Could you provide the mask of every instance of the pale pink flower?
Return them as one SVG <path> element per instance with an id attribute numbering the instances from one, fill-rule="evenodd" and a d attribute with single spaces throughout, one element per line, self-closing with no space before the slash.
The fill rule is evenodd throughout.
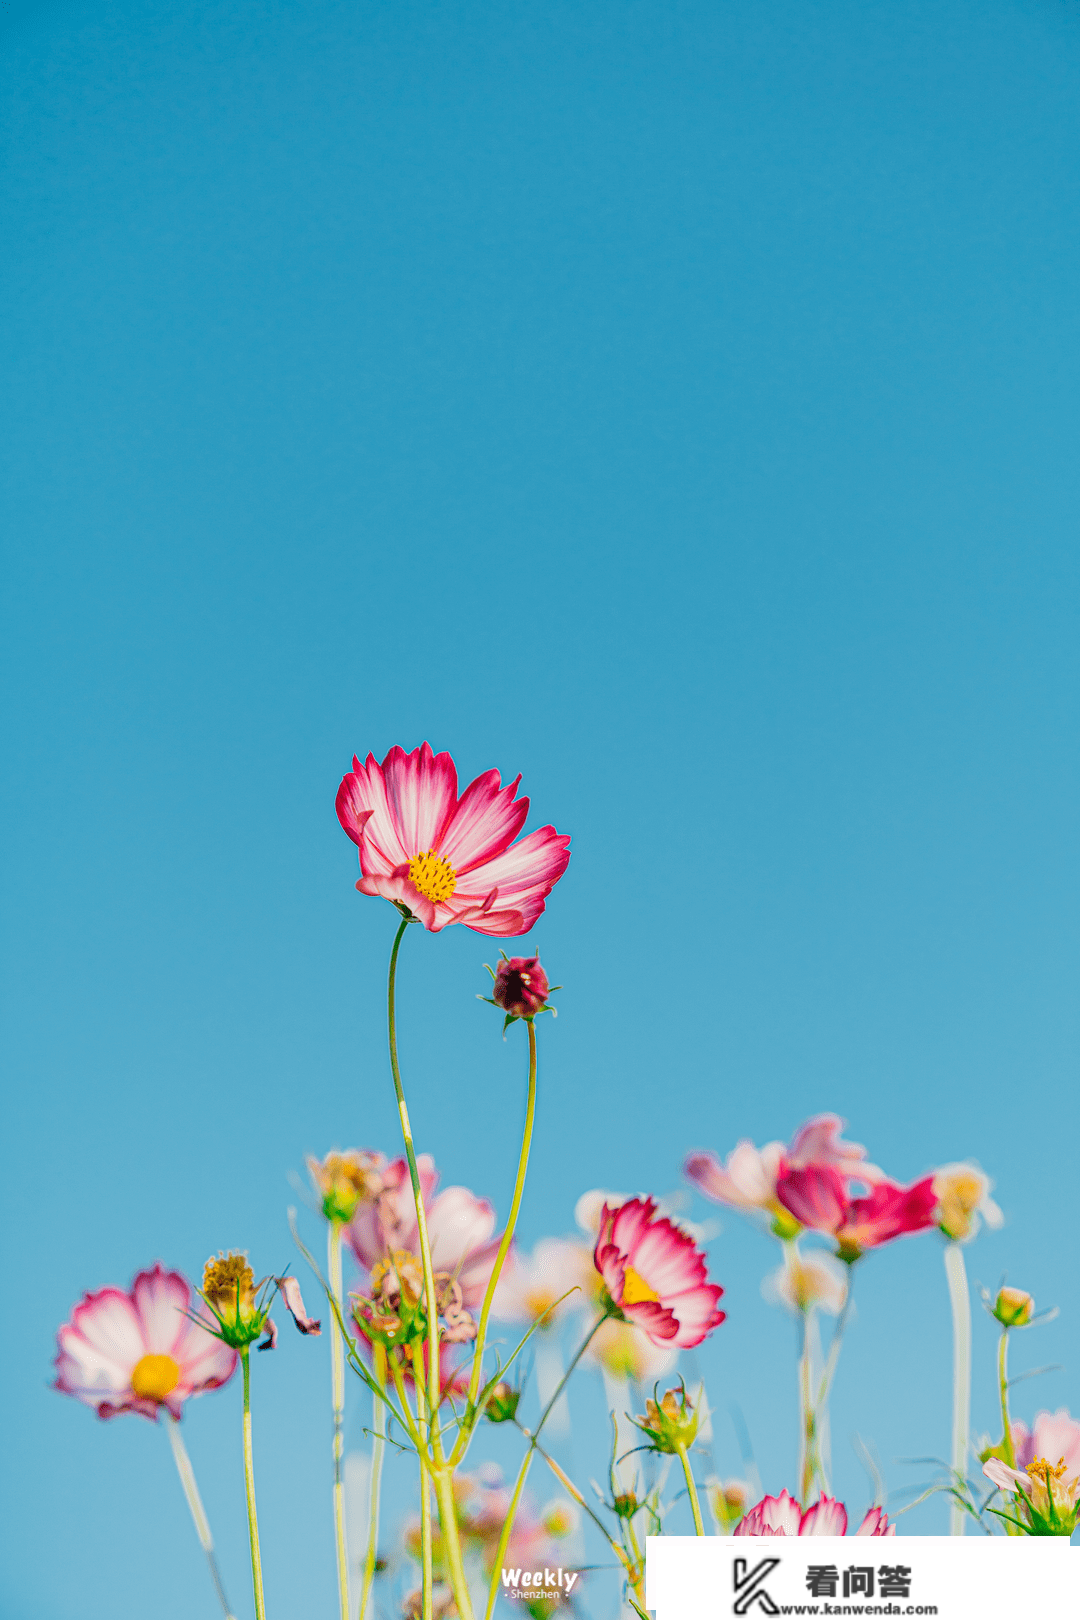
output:
<path id="1" fill-rule="evenodd" d="M 723 1164 L 712 1150 L 695 1150 L 685 1159 L 684 1174 L 710 1200 L 747 1213 L 758 1213 L 774 1218 L 783 1213 L 777 1197 L 777 1181 L 782 1169 L 796 1170 L 815 1165 L 834 1167 L 840 1175 L 870 1184 L 881 1178 L 882 1171 L 866 1161 L 864 1146 L 842 1140 L 846 1122 L 834 1114 L 828 1113 L 812 1117 L 799 1128 L 788 1146 L 775 1140 L 758 1149 L 748 1138 L 740 1141 Z"/>
<path id="2" fill-rule="evenodd" d="M 541 1322 L 541 1331 L 556 1327 L 569 1313 L 580 1309 L 595 1293 L 596 1276 L 589 1247 L 577 1240 L 554 1237 L 540 1240 L 529 1254 L 513 1249 L 501 1274 L 494 1298 L 493 1313 L 499 1320 L 524 1324 Z M 559 1299 L 563 1302 L 551 1310 Z"/>
<path id="3" fill-rule="evenodd" d="M 237 1367 L 237 1353 L 190 1318 L 193 1291 L 183 1275 L 158 1265 L 137 1275 L 128 1294 L 112 1286 L 87 1294 L 72 1311 L 71 1320 L 59 1329 L 55 1388 L 82 1401 L 105 1419 L 131 1411 L 155 1421 L 162 1407 L 179 1420 L 185 1400 L 226 1383 Z"/>
<path id="4" fill-rule="evenodd" d="M 1015 1422 L 1010 1426 L 1017 1466 L 1024 1470 L 1036 1457 L 1062 1459 L 1070 1473 L 1080 1472 L 1080 1421 L 1073 1419 L 1065 1407 L 1054 1413 L 1042 1411 L 1037 1414 L 1031 1430 L 1022 1422 Z"/>
<path id="5" fill-rule="evenodd" d="M 837 1239 L 842 1260 L 853 1260 L 864 1252 L 897 1237 L 925 1230 L 935 1224 L 936 1197 L 931 1176 L 907 1187 L 883 1179 L 873 1184 L 867 1196 L 852 1197 L 843 1175 L 835 1167 L 814 1165 L 801 1169 L 783 1168 L 777 1182 L 777 1198 L 800 1225 L 832 1234 Z"/>
<path id="6" fill-rule="evenodd" d="M 609 1318 L 596 1332 L 585 1353 L 585 1360 L 601 1368 L 611 1378 L 637 1384 L 647 1388 L 671 1371 L 678 1360 L 678 1350 L 655 1342 L 630 1321 Z"/>
<path id="7" fill-rule="evenodd" d="M 463 1305 L 470 1310 L 482 1302 L 500 1240 L 492 1235 L 496 1224 L 493 1206 L 463 1186 L 450 1186 L 436 1193 L 439 1178 L 431 1155 L 421 1154 L 417 1159 L 434 1272 L 448 1273 L 461 1287 Z M 380 1262 L 404 1252 L 420 1259 L 419 1231 L 408 1165 L 403 1157 L 388 1165 L 382 1174 L 382 1188 L 374 1199 L 360 1205 L 351 1221 L 342 1230 L 359 1263 L 369 1272 Z"/>
<path id="8" fill-rule="evenodd" d="M 456 922 L 488 935 L 513 936 L 527 933 L 543 911 L 546 898 L 567 867 L 569 838 L 547 825 L 517 840 L 529 810 L 529 800 L 515 798 L 520 777 L 503 789 L 497 771 L 483 772 L 458 797 L 456 768 L 449 753 L 435 755 L 427 743 L 407 754 L 399 747 L 392 748 L 380 766 L 371 754 L 363 764 L 356 757 L 338 792 L 336 806 L 341 825 L 358 847 L 362 876 L 356 886 L 364 894 L 382 896 L 404 907 L 432 932 Z"/>
<path id="9" fill-rule="evenodd" d="M 847 1534 L 848 1516 L 843 1503 L 824 1495 L 804 1512 L 795 1498 L 783 1489 L 779 1497 L 767 1496 L 743 1516 L 734 1532 L 734 1536 L 843 1536 Z M 874 1507 L 868 1511 L 855 1534 L 859 1536 L 895 1536 L 895 1526 L 890 1525 L 882 1508 Z"/>
<path id="10" fill-rule="evenodd" d="M 613 1304 L 626 1320 L 641 1328 L 654 1343 L 682 1349 L 696 1346 L 724 1320 L 725 1313 L 716 1308 L 724 1289 L 708 1282 L 704 1257 L 691 1238 L 667 1218 L 657 1218 L 657 1205 L 651 1198 L 637 1198 L 612 1209 L 604 1205 L 593 1261 Z"/>
<path id="11" fill-rule="evenodd" d="M 838 1315 L 846 1299 L 848 1287 L 848 1268 L 832 1254 L 821 1252 L 788 1255 L 778 1268 L 762 1281 L 762 1295 L 769 1303 L 780 1304 L 789 1310 L 798 1313 L 820 1308 L 832 1315 Z"/>

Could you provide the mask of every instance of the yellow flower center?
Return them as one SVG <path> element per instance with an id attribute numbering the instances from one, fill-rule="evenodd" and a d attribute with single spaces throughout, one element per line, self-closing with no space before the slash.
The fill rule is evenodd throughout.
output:
<path id="1" fill-rule="evenodd" d="M 646 1302 L 659 1302 L 659 1296 L 638 1273 L 631 1266 L 625 1268 L 622 1304 L 634 1304 Z"/>
<path id="2" fill-rule="evenodd" d="M 141 1358 L 132 1372 L 131 1387 L 137 1397 L 161 1402 L 173 1391 L 179 1382 L 181 1369 L 172 1357 L 160 1354 L 147 1354 Z"/>
<path id="3" fill-rule="evenodd" d="M 422 895 L 433 903 L 445 901 L 452 897 L 457 887 L 457 878 L 453 867 L 433 849 L 412 858 L 409 863 L 409 879 Z"/>

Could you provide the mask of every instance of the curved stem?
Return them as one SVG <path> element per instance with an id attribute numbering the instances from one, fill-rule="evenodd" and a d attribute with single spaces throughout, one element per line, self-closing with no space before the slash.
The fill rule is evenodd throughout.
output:
<path id="1" fill-rule="evenodd" d="M 330 1326 L 333 1428 L 332 1445 L 333 1473 L 333 1512 L 341 1620 L 350 1620 L 349 1583 L 349 1566 L 345 1522 L 343 1466 L 344 1442 L 344 1346 L 336 1314 L 332 1310 Z M 343 1295 L 341 1226 L 338 1221 L 330 1220 L 328 1224 L 328 1274 L 330 1290 L 340 1303 Z"/>
<path id="2" fill-rule="evenodd" d="M 179 1476 L 201 1546 L 207 1559 L 212 1581 L 226 1620 L 235 1620 L 226 1597 L 217 1564 L 208 1520 L 200 1496 L 192 1467 L 182 1438 L 178 1421 L 162 1407 L 162 1416 Z"/>
<path id="3" fill-rule="evenodd" d="M 250 1395 L 250 1346 L 246 1345 L 240 1349 L 243 1379 L 243 1451 L 248 1524 L 254 1600 L 256 1620 L 265 1620 L 265 1606 L 254 1481 Z"/>
<path id="4" fill-rule="evenodd" d="M 373 1399 L 373 1420 L 374 1432 L 369 1483 L 369 1517 L 368 1540 L 358 1620 L 364 1620 L 376 1570 L 380 1509 L 381 1474 L 385 1447 L 386 1409 L 385 1402 L 376 1395 Z M 373 1347 L 374 1374 L 380 1388 L 385 1388 L 387 1361 L 385 1346 L 377 1343 Z"/>
<path id="5" fill-rule="evenodd" d="M 971 1322 L 970 1299 L 963 1253 L 960 1243 L 949 1241 L 945 1247 L 944 1260 L 952 1314 L 953 1336 L 953 1398 L 951 1463 L 954 1490 L 962 1488 L 967 1477 L 970 1417 L 971 1381 Z M 967 1515 L 963 1505 L 954 1495 L 950 1500 L 950 1536 L 961 1536 L 965 1534 Z"/>
<path id="6" fill-rule="evenodd" d="M 688 1490 L 693 1516 L 696 1536 L 701 1537 L 705 1534 L 699 1500 L 688 1453 L 685 1444 L 680 1443 L 676 1449 L 681 1462 Z"/>
<path id="7" fill-rule="evenodd" d="M 428 1403 L 430 1408 L 432 1433 L 437 1432 L 440 1395 L 439 1381 L 438 1316 L 430 1247 L 422 1189 L 417 1166 L 410 1121 L 402 1085 L 398 1059 L 396 1029 L 396 972 L 398 955 L 402 939 L 411 919 L 403 918 L 394 939 L 389 966 L 387 1000 L 389 1053 L 402 1133 L 413 1193 L 420 1245 L 427 1306 L 429 1352 L 428 1381 Z"/>
<path id="8" fill-rule="evenodd" d="M 475 1405 L 482 1378 L 482 1362 L 488 1320 L 500 1276 L 513 1238 L 522 1199 L 531 1145 L 535 1113 L 537 1065 L 537 1052 L 534 1019 L 524 1019 L 528 1032 L 529 1054 L 529 1071 L 525 1122 L 510 1212 L 483 1300 L 476 1337 L 473 1363 L 468 1392 L 468 1404 L 471 1409 Z"/>

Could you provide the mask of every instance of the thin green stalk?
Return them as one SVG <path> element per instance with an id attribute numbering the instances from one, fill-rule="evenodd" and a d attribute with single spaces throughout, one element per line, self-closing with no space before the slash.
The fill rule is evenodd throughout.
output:
<path id="1" fill-rule="evenodd" d="M 162 1416 L 179 1476 L 199 1540 L 207 1560 L 212 1581 L 226 1620 L 235 1620 L 226 1597 L 215 1557 L 212 1537 L 208 1521 L 198 1489 L 191 1463 L 182 1438 L 178 1421 L 162 1407 Z"/>
<path id="2" fill-rule="evenodd" d="M 444 1467 L 433 1474 L 442 1536 L 442 1547 L 457 1610 L 461 1620 L 474 1620 L 471 1597 L 465 1572 L 455 1505 L 452 1468 Z"/>
<path id="3" fill-rule="evenodd" d="M 256 1504 L 253 1462 L 251 1415 L 250 1400 L 250 1345 L 244 1345 L 239 1352 L 242 1366 L 243 1382 L 243 1450 L 249 1536 L 255 1611 L 257 1620 L 265 1620 L 265 1606 Z"/>
<path id="4" fill-rule="evenodd" d="M 693 1516 L 696 1536 L 703 1537 L 705 1533 L 697 1490 L 686 1445 L 681 1443 L 677 1447 L 677 1452 L 681 1462 L 688 1490 Z"/>
<path id="5" fill-rule="evenodd" d="M 339 1596 L 341 1620 L 350 1620 L 349 1581 L 349 1566 L 345 1520 L 343 1467 L 344 1445 L 344 1345 L 336 1314 L 332 1310 L 330 1328 L 333 1426 L 332 1447 L 333 1469 L 333 1511 Z M 331 1219 L 328 1223 L 328 1274 L 330 1290 L 339 1303 L 343 1297 L 341 1224 Z"/>
<path id="6" fill-rule="evenodd" d="M 1011 1431 L 1008 1390 L 1008 1342 L 1009 1328 L 1003 1327 L 999 1342 L 998 1359 L 998 1376 L 1000 1403 L 1003 1431 L 1003 1459 L 1008 1466 L 1015 1469 L 1015 1453 Z M 1024 1532 L 1006 1520 L 1006 1535 L 1017 1536 Z"/>
<path id="7" fill-rule="evenodd" d="M 386 1409 L 385 1402 L 376 1395 L 373 1399 L 373 1422 L 374 1432 L 369 1483 L 369 1518 L 368 1541 L 359 1611 L 359 1620 L 364 1620 L 376 1570 L 380 1509 L 381 1474 L 385 1447 Z M 385 1347 L 377 1341 L 373 1347 L 373 1358 L 375 1377 L 381 1388 L 385 1388 L 387 1359 Z"/>
<path id="8" fill-rule="evenodd" d="M 488 1321 L 500 1275 L 513 1239 L 523 1194 L 530 1152 L 535 1113 L 537 1066 L 537 1052 L 534 1019 L 524 1019 L 528 1032 L 529 1054 L 529 1071 L 525 1122 L 513 1195 L 509 1215 L 482 1304 L 474 1350 L 474 1356 L 468 1392 L 468 1404 L 470 1408 L 475 1406 L 482 1378 L 482 1362 Z"/>
<path id="9" fill-rule="evenodd" d="M 411 919 L 403 918 L 394 939 L 389 966 L 387 1000 L 389 1053 L 402 1133 L 411 1180 L 418 1228 L 427 1305 L 429 1355 L 428 1378 L 428 1403 L 430 1408 L 432 1433 L 437 1432 L 440 1397 L 439 1379 L 438 1316 L 430 1247 L 422 1189 L 417 1166 L 410 1121 L 401 1081 L 396 1039 L 396 974 L 398 954 L 405 931 Z"/>
<path id="10" fill-rule="evenodd" d="M 429 1455 L 428 1448 L 429 1425 L 424 1390 L 423 1347 L 416 1345 L 412 1349 L 414 1387 L 417 1406 L 417 1429 L 421 1443 L 418 1447 L 421 1507 L 421 1540 L 422 1612 L 423 1620 L 433 1620 L 433 1557 L 431 1503 L 428 1470 Z"/>
<path id="11" fill-rule="evenodd" d="M 971 1322 L 970 1297 L 962 1248 L 958 1242 L 950 1241 L 945 1246 L 944 1260 L 952 1314 L 953 1336 L 953 1397 L 951 1465 L 954 1490 L 962 1488 L 967 1478 L 970 1420 L 971 1378 Z M 962 1503 L 953 1495 L 950 1499 L 950 1536 L 964 1536 L 968 1515 Z"/>
<path id="12" fill-rule="evenodd" d="M 801 1346 L 798 1367 L 798 1376 L 800 1407 L 799 1488 L 800 1502 L 804 1512 L 808 1505 L 817 1468 L 815 1411 L 812 1396 L 810 1310 L 804 1307 L 800 1312 Z"/>

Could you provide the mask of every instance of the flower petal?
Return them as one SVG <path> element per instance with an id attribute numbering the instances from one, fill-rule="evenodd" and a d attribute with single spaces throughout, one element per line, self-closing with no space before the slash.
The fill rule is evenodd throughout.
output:
<path id="1" fill-rule="evenodd" d="M 299 1331 L 305 1335 L 319 1336 L 321 1332 L 320 1322 L 308 1316 L 304 1305 L 298 1280 L 293 1276 L 286 1276 L 275 1279 L 280 1294 Z"/>
<path id="2" fill-rule="evenodd" d="M 134 1304 L 139 1316 L 147 1352 L 172 1356 L 178 1360 L 177 1348 L 186 1336 L 187 1320 L 186 1313 L 191 1303 L 191 1290 L 186 1280 L 180 1273 L 167 1271 L 157 1263 L 151 1270 L 139 1273 L 134 1280 L 131 1292 Z"/>
<path id="3" fill-rule="evenodd" d="M 803 1514 L 800 1526 L 799 1534 L 803 1536 L 844 1536 L 847 1532 L 848 1517 L 844 1504 L 823 1494 L 818 1501 Z"/>
<path id="4" fill-rule="evenodd" d="M 528 798 L 515 799 L 521 776 L 502 789 L 498 771 L 489 770 L 476 778 L 462 794 L 438 846 L 439 854 L 453 866 L 459 878 L 505 851 L 518 835 L 527 817 L 530 802 Z"/>

